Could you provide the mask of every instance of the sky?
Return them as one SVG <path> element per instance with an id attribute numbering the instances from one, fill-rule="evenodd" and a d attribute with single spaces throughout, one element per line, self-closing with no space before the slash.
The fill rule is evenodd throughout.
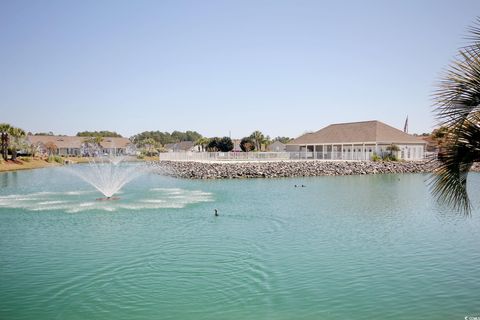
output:
<path id="1" fill-rule="evenodd" d="M 132 1 L 110 0 L 54 1 L 0 0 L 0 120 L 30 131 L 72 135 L 85 130 L 113 130 L 127 137 L 146 130 L 174 131 L 196 130 L 205 136 L 243 137 L 258 129 L 267 135 L 296 137 L 308 131 L 315 131 L 332 123 L 379 120 L 401 129 L 408 114 L 410 133 L 430 132 L 436 125 L 432 95 L 441 76 L 466 40 L 467 29 L 480 13 L 480 0 L 440 0 L 286 1 L 274 0 Z"/>

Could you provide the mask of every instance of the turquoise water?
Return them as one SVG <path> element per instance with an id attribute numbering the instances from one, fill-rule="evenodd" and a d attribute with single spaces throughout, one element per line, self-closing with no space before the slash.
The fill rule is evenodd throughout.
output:
<path id="1" fill-rule="evenodd" d="M 94 201 L 100 194 L 61 168 L 36 170 L 0 174 L 0 319 L 462 319 L 466 316 L 480 316 L 480 227 L 480 210 L 476 209 L 470 218 L 457 215 L 435 203 L 426 185 L 427 175 L 388 175 L 267 180 L 195 181 L 181 180 L 150 174 L 133 181 L 123 189 L 120 200 L 108 202 Z M 480 174 L 471 174 L 469 185 L 474 204 L 479 209 Z M 218 208 L 221 217 L 213 217 L 213 208 Z M 294 184 L 305 184 L 307 188 L 294 188 Z"/>

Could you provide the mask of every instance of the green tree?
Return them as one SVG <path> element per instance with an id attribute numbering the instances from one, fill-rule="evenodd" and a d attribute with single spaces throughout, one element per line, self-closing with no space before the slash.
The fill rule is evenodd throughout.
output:
<path id="1" fill-rule="evenodd" d="M 5 123 L 1 123 L 0 126 L 0 147 L 2 156 L 4 160 L 8 160 L 8 151 L 10 139 L 10 131 L 13 127 L 9 124 Z"/>
<path id="2" fill-rule="evenodd" d="M 289 137 L 278 136 L 273 139 L 273 142 L 278 141 L 282 143 L 286 144 L 293 140 L 293 139 Z"/>
<path id="3" fill-rule="evenodd" d="M 228 137 L 218 138 L 220 137 L 213 137 L 215 138 L 211 138 L 207 146 L 207 151 L 214 152 L 218 151 L 223 152 L 228 152 L 232 150 L 233 150 L 234 144 L 233 146 L 233 141 Z"/>
<path id="4" fill-rule="evenodd" d="M 101 142 L 105 139 L 101 136 L 91 136 L 84 139 L 84 145 L 85 151 L 89 156 L 93 156 L 101 152 L 102 148 Z"/>
<path id="5" fill-rule="evenodd" d="M 220 138 L 216 137 L 214 137 L 209 139 L 209 142 L 206 148 L 208 152 L 215 152 L 220 150 L 219 148 L 219 144 Z"/>
<path id="6" fill-rule="evenodd" d="M 56 154 L 58 148 L 57 148 L 56 144 L 50 141 L 45 144 L 45 149 L 48 151 L 49 157 Z"/>
<path id="7" fill-rule="evenodd" d="M 397 152 L 401 151 L 400 150 L 400 148 L 395 144 L 390 144 L 390 145 L 386 147 L 387 152 L 388 150 L 387 160 L 397 161 Z"/>
<path id="8" fill-rule="evenodd" d="M 77 136 L 82 137 L 122 137 L 121 135 L 113 131 L 101 130 L 103 131 L 87 131 L 79 132 L 78 131 Z"/>
<path id="9" fill-rule="evenodd" d="M 476 23 L 469 29 L 471 44 L 459 50 L 459 54 L 443 77 L 435 94 L 437 116 L 440 120 L 440 125 L 446 128 L 448 134 L 446 135 L 441 157 L 439 157 L 440 165 L 435 171 L 432 180 L 433 192 L 441 202 L 451 205 L 456 209 L 469 214 L 471 207 L 467 191 L 467 179 L 469 171 L 474 162 L 480 161 L 480 33 L 480 18 L 477 18 Z"/>
<path id="10" fill-rule="evenodd" d="M 155 139 L 151 138 L 146 138 L 139 143 L 142 149 L 144 154 L 148 156 L 158 155 L 158 149 L 159 145 L 157 141 Z"/>
<path id="11" fill-rule="evenodd" d="M 27 147 L 29 153 L 32 158 L 35 158 L 40 149 L 40 148 L 39 144 L 32 144 L 28 145 L 28 149 Z"/>
<path id="12" fill-rule="evenodd" d="M 231 152 L 229 151 L 233 150 L 234 146 L 233 142 L 230 137 L 224 137 L 220 139 L 219 140 L 217 144 L 218 150 L 222 152 Z"/>
<path id="13" fill-rule="evenodd" d="M 202 136 L 202 135 L 195 131 L 186 131 L 186 140 L 184 141 L 193 141 L 193 142 L 198 140 L 203 137 Z"/>
<path id="14" fill-rule="evenodd" d="M 13 126 L 10 130 L 10 137 L 11 135 L 10 144 L 10 148 L 12 156 L 12 160 L 16 160 L 18 150 L 27 148 L 27 145 L 25 140 L 26 136 L 26 132 L 22 129 L 14 127 Z"/>
<path id="15" fill-rule="evenodd" d="M 130 139 L 135 145 L 139 146 L 140 142 L 147 138 L 152 138 L 160 145 L 164 146 L 165 144 L 182 142 L 183 141 L 190 141 L 194 142 L 203 136 L 195 131 L 185 131 L 187 132 L 173 131 L 171 134 L 167 132 L 153 131 L 145 131 L 135 135 L 130 138 Z"/>
<path id="16" fill-rule="evenodd" d="M 265 137 L 261 131 L 257 130 L 256 129 L 249 137 L 254 141 L 255 147 L 255 148 L 257 151 L 261 151 L 262 144 L 264 144 L 266 140 Z"/>
<path id="17" fill-rule="evenodd" d="M 210 141 L 211 140 L 205 137 L 200 137 L 202 138 L 197 139 L 195 143 L 195 145 L 199 146 L 201 147 L 201 151 L 205 151 Z"/>
<path id="18" fill-rule="evenodd" d="M 240 146 L 241 150 L 245 152 L 250 152 L 255 150 L 255 143 L 252 138 L 248 137 L 245 137 L 241 139 Z"/>
<path id="19" fill-rule="evenodd" d="M 36 133 L 33 135 L 38 136 L 52 136 L 55 134 L 51 131 L 47 132 L 49 133 L 43 132 Z"/>

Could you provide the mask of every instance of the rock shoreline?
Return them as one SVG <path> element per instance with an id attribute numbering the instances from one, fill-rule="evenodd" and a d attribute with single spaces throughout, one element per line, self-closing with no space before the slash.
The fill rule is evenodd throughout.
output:
<path id="1" fill-rule="evenodd" d="M 158 169 L 164 174 L 174 177 L 192 179 L 229 179 L 262 178 L 301 177 L 322 176 L 347 175 L 382 174 L 393 173 L 422 173 L 431 172 L 437 167 L 438 163 L 433 161 L 399 162 L 381 162 L 363 161 L 353 162 L 331 161 L 311 161 L 289 161 L 267 162 L 237 162 L 233 163 L 223 162 L 167 161 L 161 161 L 156 163 Z M 480 164 L 478 162 L 471 171 L 480 171 Z"/>

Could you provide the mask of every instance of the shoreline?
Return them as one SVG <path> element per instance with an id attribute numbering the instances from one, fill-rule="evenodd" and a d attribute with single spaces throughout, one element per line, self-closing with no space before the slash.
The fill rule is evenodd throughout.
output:
<path id="1" fill-rule="evenodd" d="M 12 172 L 22 170 L 28 170 L 44 168 L 51 167 L 61 166 L 61 164 L 54 162 L 49 162 L 45 159 L 37 158 L 30 158 L 27 160 L 24 158 L 19 158 L 14 161 L 10 160 L 6 161 L 2 160 L 0 163 L 0 173 L 5 172 Z"/>
<path id="2" fill-rule="evenodd" d="M 386 161 L 372 162 L 374 161 L 350 161 L 346 162 L 340 161 L 307 160 L 264 162 L 237 162 L 233 163 L 184 161 L 162 161 L 154 162 L 158 173 L 178 178 L 192 179 L 196 180 L 264 178 L 310 177 L 319 176 L 339 176 L 350 175 L 419 173 L 431 173 L 438 166 L 438 162 L 429 160 L 421 161 L 398 162 Z M 480 163 L 475 163 L 470 172 L 480 172 Z"/>
<path id="3" fill-rule="evenodd" d="M 10 160 L 6 161 L 2 160 L 0 162 L 0 173 L 7 172 L 12 172 L 22 170 L 29 170 L 46 168 L 62 166 L 76 164 L 85 164 L 89 162 L 87 157 L 62 157 L 64 163 L 52 162 L 48 162 L 46 158 L 19 157 L 14 161 Z M 148 157 L 144 159 L 130 159 L 124 162 L 147 162 L 159 159 L 156 157 Z"/>

